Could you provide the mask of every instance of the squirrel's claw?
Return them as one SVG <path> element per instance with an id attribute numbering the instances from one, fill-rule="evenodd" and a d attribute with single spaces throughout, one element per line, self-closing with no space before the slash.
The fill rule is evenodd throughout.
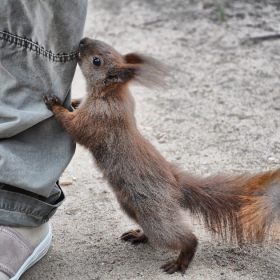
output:
<path id="1" fill-rule="evenodd" d="M 170 263 L 168 263 L 162 266 L 161 269 L 165 270 L 163 271 L 166 272 L 168 274 L 172 274 L 178 270 L 179 266 L 174 262 Z"/>
<path id="2" fill-rule="evenodd" d="M 136 245 L 140 243 L 145 243 L 149 240 L 148 239 L 142 230 L 138 229 L 136 230 L 131 230 L 121 235 L 121 239 L 124 241 L 128 241 L 132 243 L 130 244 Z"/>
<path id="3" fill-rule="evenodd" d="M 46 105 L 49 110 L 52 110 L 55 105 L 59 105 L 60 106 L 61 104 L 57 96 L 49 94 L 48 92 L 47 94 L 43 94 L 43 96 L 42 96 L 44 101 Z"/>
<path id="4" fill-rule="evenodd" d="M 167 274 L 172 274 L 179 270 L 180 270 L 182 274 L 185 274 L 185 272 L 187 268 L 187 266 L 183 264 L 180 264 L 176 262 L 170 262 L 172 263 L 167 263 L 160 268 L 164 270 Z"/>

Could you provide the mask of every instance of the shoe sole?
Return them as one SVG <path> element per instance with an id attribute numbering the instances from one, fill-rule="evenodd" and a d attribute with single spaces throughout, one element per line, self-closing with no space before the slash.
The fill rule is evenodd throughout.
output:
<path id="1" fill-rule="evenodd" d="M 52 232 L 51 225 L 49 225 L 49 231 L 47 235 L 41 243 L 37 246 L 33 252 L 29 257 L 24 263 L 18 271 L 15 276 L 10 279 L 11 280 L 18 280 L 22 274 L 37 262 L 47 253 L 51 243 L 52 237 Z"/>

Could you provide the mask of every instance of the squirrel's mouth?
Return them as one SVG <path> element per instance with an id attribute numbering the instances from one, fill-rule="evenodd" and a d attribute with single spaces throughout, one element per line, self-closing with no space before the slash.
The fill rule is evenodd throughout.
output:
<path id="1" fill-rule="evenodd" d="M 77 55 L 77 60 L 80 61 L 81 61 L 82 58 L 81 57 L 80 51 Z"/>

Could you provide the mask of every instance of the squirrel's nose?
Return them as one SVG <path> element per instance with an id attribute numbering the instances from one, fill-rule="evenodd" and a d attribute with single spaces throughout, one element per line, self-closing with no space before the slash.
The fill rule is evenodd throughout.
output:
<path id="1" fill-rule="evenodd" d="M 89 39 L 89 38 L 86 37 L 84 38 L 80 41 L 80 46 L 82 46 L 86 45 Z"/>

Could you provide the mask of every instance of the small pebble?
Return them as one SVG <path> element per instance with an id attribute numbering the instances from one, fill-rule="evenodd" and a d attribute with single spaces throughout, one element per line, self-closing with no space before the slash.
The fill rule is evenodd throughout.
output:
<path id="1" fill-rule="evenodd" d="M 60 185 L 63 186 L 72 185 L 73 181 L 69 181 L 71 180 L 67 181 L 66 180 L 64 181 L 60 181 Z"/>

